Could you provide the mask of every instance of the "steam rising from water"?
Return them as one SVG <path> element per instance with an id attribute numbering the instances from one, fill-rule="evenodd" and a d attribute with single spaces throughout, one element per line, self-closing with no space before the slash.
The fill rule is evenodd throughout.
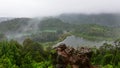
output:
<path id="1" fill-rule="evenodd" d="M 26 25 L 22 32 L 26 32 L 33 31 L 34 34 L 37 30 L 38 32 L 38 25 L 40 22 L 41 21 L 37 19 L 33 19 L 29 21 L 27 27 Z"/>
<path id="2" fill-rule="evenodd" d="M 27 22 L 26 21 L 27 25 L 22 25 L 18 30 L 14 32 L 10 32 L 6 33 L 7 39 L 9 40 L 13 39 L 16 40 L 21 43 L 23 42 L 25 38 L 30 37 L 30 35 L 34 34 L 38 32 L 38 27 L 39 29 L 38 24 L 40 23 L 41 19 L 33 18 L 35 19 L 31 19 L 31 20 Z"/>

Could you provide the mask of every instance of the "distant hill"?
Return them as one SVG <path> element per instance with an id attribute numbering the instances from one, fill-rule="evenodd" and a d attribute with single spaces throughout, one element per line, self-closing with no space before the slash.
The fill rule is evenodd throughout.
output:
<path id="1" fill-rule="evenodd" d="M 0 31 L 3 32 L 13 32 L 17 31 L 22 27 L 28 24 L 26 23 L 31 19 L 27 18 L 16 18 L 14 19 L 3 21 L 0 23 Z"/>
<path id="2" fill-rule="evenodd" d="M 0 23 L 4 21 L 10 20 L 14 18 L 12 18 L 2 17 L 0 17 Z"/>
<path id="3" fill-rule="evenodd" d="M 75 24 L 96 24 L 110 26 L 120 26 L 120 14 L 112 14 L 108 13 L 110 14 L 106 13 L 101 13 L 103 14 L 62 14 L 59 16 L 57 17 L 60 19 L 65 22 Z"/>
<path id="4" fill-rule="evenodd" d="M 15 18 L 10 20 L 9 18 L 0 18 L 0 21 L 2 21 L 0 24 L 0 31 L 3 32 L 7 32 L 14 31 L 21 32 L 22 30 L 26 31 L 41 30 L 73 30 L 74 28 L 83 27 L 78 25 L 89 24 L 95 24 L 105 26 L 114 26 L 112 27 L 118 26 L 119 28 L 120 24 L 120 15 L 118 14 L 63 14 L 61 15 L 60 15 L 56 17 L 49 17 L 43 18 L 39 20 L 40 19 L 28 18 Z"/>
<path id="5" fill-rule="evenodd" d="M 39 25 L 38 26 L 40 30 L 71 30 L 74 25 L 75 27 L 75 25 L 68 23 L 63 22 L 63 21 L 58 18 L 48 17 L 50 18 L 45 18 L 41 20 Z"/>
<path id="6" fill-rule="evenodd" d="M 2 37 L 5 33 L 5 36 L 9 37 L 10 39 L 15 37 L 16 38 L 24 37 L 23 38 L 30 36 L 33 37 L 38 40 L 38 39 L 43 41 L 43 39 L 48 40 L 48 39 L 47 38 L 50 34 L 51 38 L 49 40 L 52 39 L 57 38 L 58 40 L 59 34 L 63 34 L 67 32 L 73 35 L 74 35 L 90 40 L 103 40 L 110 39 L 110 40 L 117 37 L 118 39 L 118 35 L 120 31 L 120 16 L 116 14 L 84 14 L 63 14 L 56 17 L 47 17 L 39 19 L 40 18 L 15 18 L 10 20 L 2 21 L 0 24 L 0 32 Z M 53 35 L 55 36 L 52 36 Z"/>

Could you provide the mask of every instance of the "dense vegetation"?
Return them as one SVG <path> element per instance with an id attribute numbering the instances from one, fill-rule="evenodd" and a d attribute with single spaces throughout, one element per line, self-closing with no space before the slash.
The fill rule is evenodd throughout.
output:
<path id="1" fill-rule="evenodd" d="M 0 68 L 53 68 L 54 62 L 55 62 L 53 58 L 51 57 L 55 57 L 55 51 L 51 48 L 53 44 L 56 44 L 54 43 L 41 43 L 35 42 L 28 38 L 24 40 L 23 45 L 19 44 L 18 42 L 13 40 L 9 41 L 1 41 L 0 44 Z M 105 43 L 99 48 L 94 47 L 92 48 L 93 52 L 93 56 L 92 57 L 91 62 L 93 65 L 97 65 L 104 68 L 119 68 L 120 66 L 120 40 L 116 40 L 114 44 L 111 44 Z"/>
<path id="2" fill-rule="evenodd" d="M 104 43 L 99 49 L 95 49 L 95 51 L 93 55 L 92 62 L 93 60 L 93 64 L 101 65 L 105 67 L 106 68 L 119 68 L 120 66 L 120 56 L 119 58 L 120 54 L 120 40 L 119 39 L 115 41 L 114 44 L 112 44 Z"/>

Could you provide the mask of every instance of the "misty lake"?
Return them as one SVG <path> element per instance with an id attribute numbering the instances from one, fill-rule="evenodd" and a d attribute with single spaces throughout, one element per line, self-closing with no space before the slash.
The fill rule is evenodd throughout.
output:
<path id="1" fill-rule="evenodd" d="M 113 44 L 113 42 L 111 41 L 92 41 L 88 40 L 78 37 L 77 37 L 73 35 L 71 36 L 66 37 L 66 39 L 59 43 L 54 46 L 58 46 L 60 43 L 64 43 L 69 46 L 76 47 L 74 48 L 83 46 L 90 47 L 95 47 L 93 46 L 99 47 L 103 45 L 105 43 Z"/>

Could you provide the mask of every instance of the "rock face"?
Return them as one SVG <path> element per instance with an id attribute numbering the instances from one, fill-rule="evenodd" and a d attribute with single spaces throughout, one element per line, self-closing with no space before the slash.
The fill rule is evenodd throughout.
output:
<path id="1" fill-rule="evenodd" d="M 90 61 L 92 54 L 92 50 L 89 48 L 83 47 L 76 49 L 75 49 L 72 47 L 66 47 L 65 49 L 61 49 L 64 48 L 60 45 L 56 48 L 61 50 L 56 52 L 58 52 L 58 55 L 60 55 L 64 57 L 64 62 L 65 60 L 66 64 L 70 64 L 72 68 L 80 68 L 78 67 L 83 68 L 92 68 L 93 67 L 90 62 Z M 61 46 L 61 47 L 60 48 L 60 46 Z M 66 59 L 67 59 L 67 60 L 66 61 Z"/>

